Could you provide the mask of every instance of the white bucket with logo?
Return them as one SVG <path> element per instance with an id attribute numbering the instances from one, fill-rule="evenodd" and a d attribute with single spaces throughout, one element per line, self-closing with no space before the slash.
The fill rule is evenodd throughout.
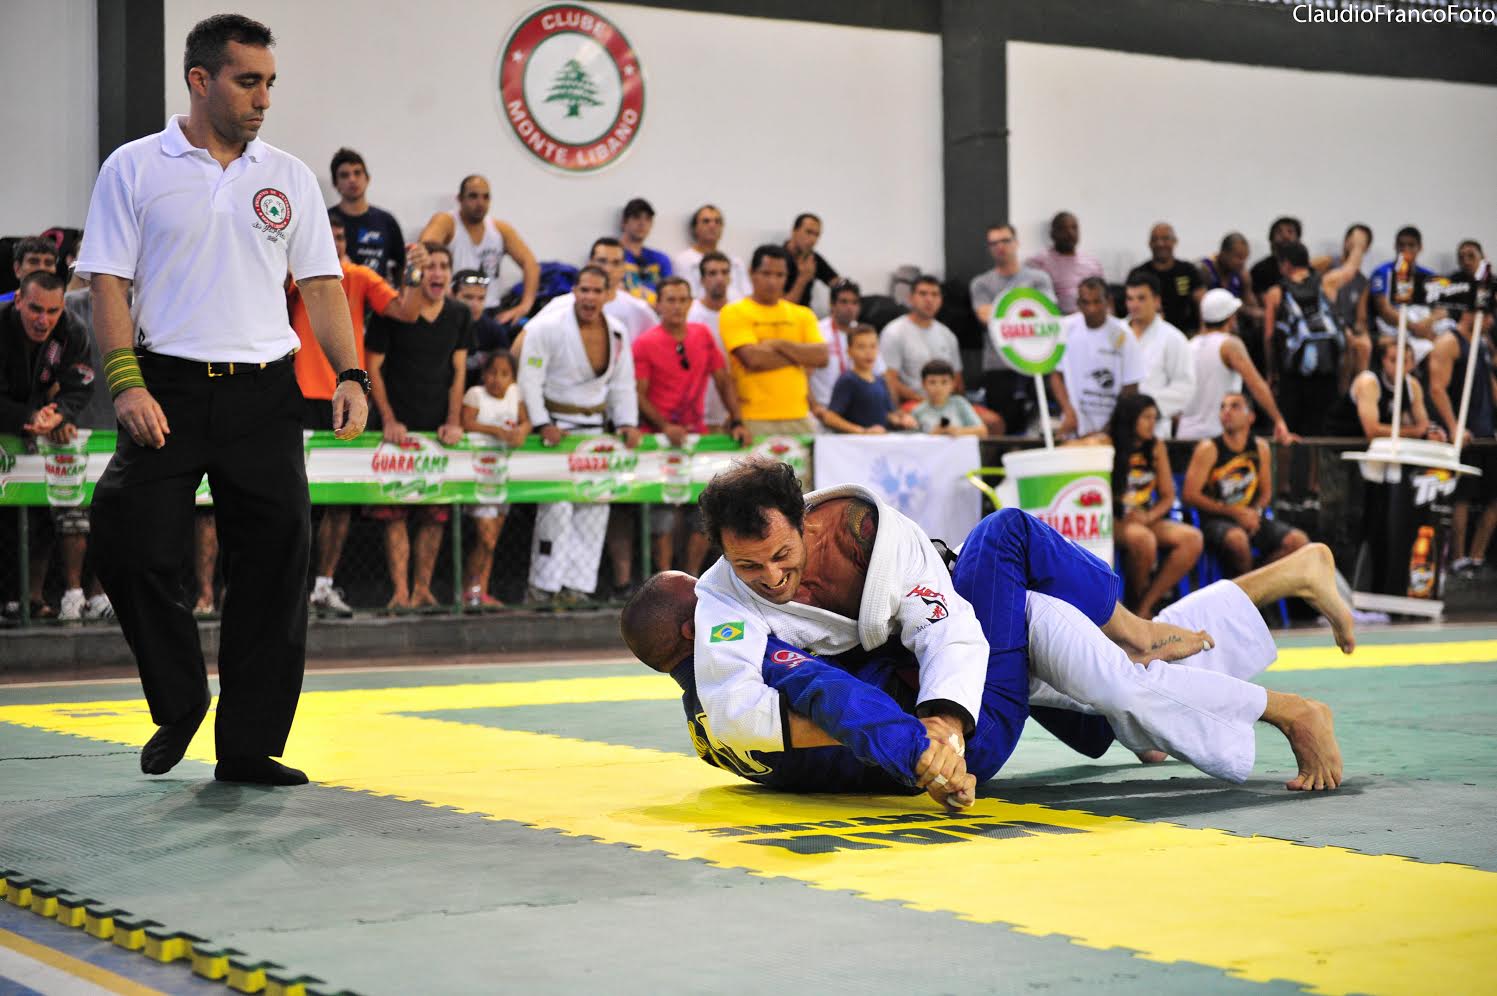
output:
<path id="1" fill-rule="evenodd" d="M 508 498 L 510 450 L 506 447 L 474 449 L 472 463 L 475 479 L 475 496 L 478 502 L 486 504 L 504 504 Z"/>
<path id="2" fill-rule="evenodd" d="M 997 491 L 1005 507 L 1016 507 L 1034 515 L 1109 564 L 1113 564 L 1113 505 L 1111 483 L 1114 449 L 1110 446 L 1078 446 L 1012 451 L 1003 455 L 1005 477 Z"/>

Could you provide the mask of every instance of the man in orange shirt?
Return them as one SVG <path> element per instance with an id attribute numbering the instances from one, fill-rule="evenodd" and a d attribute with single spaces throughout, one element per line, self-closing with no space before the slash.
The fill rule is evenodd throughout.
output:
<path id="1" fill-rule="evenodd" d="M 418 287 L 407 287 L 397 294 L 375 271 L 348 258 L 345 228 L 340 218 L 329 218 L 343 272 L 342 287 L 348 300 L 359 369 L 365 369 L 364 321 L 367 311 L 405 322 L 414 321 L 421 305 Z M 337 385 L 336 375 L 313 334 L 307 310 L 294 283 L 288 279 L 287 295 L 290 323 L 302 343 L 294 358 L 295 375 L 305 401 L 304 428 L 326 432 L 332 429 L 332 399 Z M 351 617 L 352 610 L 333 587 L 333 575 L 347 537 L 351 512 L 348 506 L 326 506 L 317 530 L 317 575 L 309 602 L 314 611 Z M 406 246 L 408 268 L 418 270 L 424 266 L 427 251 L 418 243 Z"/>

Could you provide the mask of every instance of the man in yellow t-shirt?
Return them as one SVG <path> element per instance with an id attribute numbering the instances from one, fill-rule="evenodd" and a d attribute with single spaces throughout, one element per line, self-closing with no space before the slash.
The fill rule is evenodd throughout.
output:
<path id="1" fill-rule="evenodd" d="M 725 306 L 720 313 L 720 337 L 730 357 L 746 427 L 753 436 L 814 433 L 816 425 L 810 417 L 807 369 L 825 367 L 829 353 L 812 311 L 783 299 L 789 260 L 784 248 L 770 244 L 756 248 L 750 270 L 753 295 Z"/>

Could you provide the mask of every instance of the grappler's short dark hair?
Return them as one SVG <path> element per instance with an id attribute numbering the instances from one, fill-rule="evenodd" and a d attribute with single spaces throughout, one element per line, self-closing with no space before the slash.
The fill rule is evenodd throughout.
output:
<path id="1" fill-rule="evenodd" d="M 777 510 L 799 531 L 803 527 L 805 508 L 801 485 L 791 465 L 763 457 L 749 457 L 715 476 L 702 493 L 698 505 L 704 532 L 720 547 L 724 530 L 749 537 L 764 537 L 769 527 L 767 512 Z"/>

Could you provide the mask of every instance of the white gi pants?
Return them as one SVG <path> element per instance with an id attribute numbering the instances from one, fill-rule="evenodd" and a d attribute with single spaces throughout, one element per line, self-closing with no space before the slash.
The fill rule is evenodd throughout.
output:
<path id="1" fill-rule="evenodd" d="M 1190 630 L 1207 630 L 1215 641 L 1215 647 L 1180 662 L 1137 665 L 1078 610 L 1064 602 L 1032 591 L 1027 599 L 1031 704 L 1105 715 L 1119 742 L 1136 751 L 1158 749 L 1187 761 L 1211 776 L 1238 783 L 1245 781 L 1255 764 L 1255 724 L 1267 706 L 1267 690 L 1246 680 L 1268 668 L 1276 658 L 1276 648 L 1258 610 L 1236 584 L 1222 580 L 1190 595 L 1158 614 L 1159 620 Z"/>
<path id="2" fill-rule="evenodd" d="M 529 585 L 553 594 L 564 587 L 585 593 L 594 593 L 611 507 L 607 504 L 550 503 L 541 505 L 537 511 L 532 543 Z"/>

